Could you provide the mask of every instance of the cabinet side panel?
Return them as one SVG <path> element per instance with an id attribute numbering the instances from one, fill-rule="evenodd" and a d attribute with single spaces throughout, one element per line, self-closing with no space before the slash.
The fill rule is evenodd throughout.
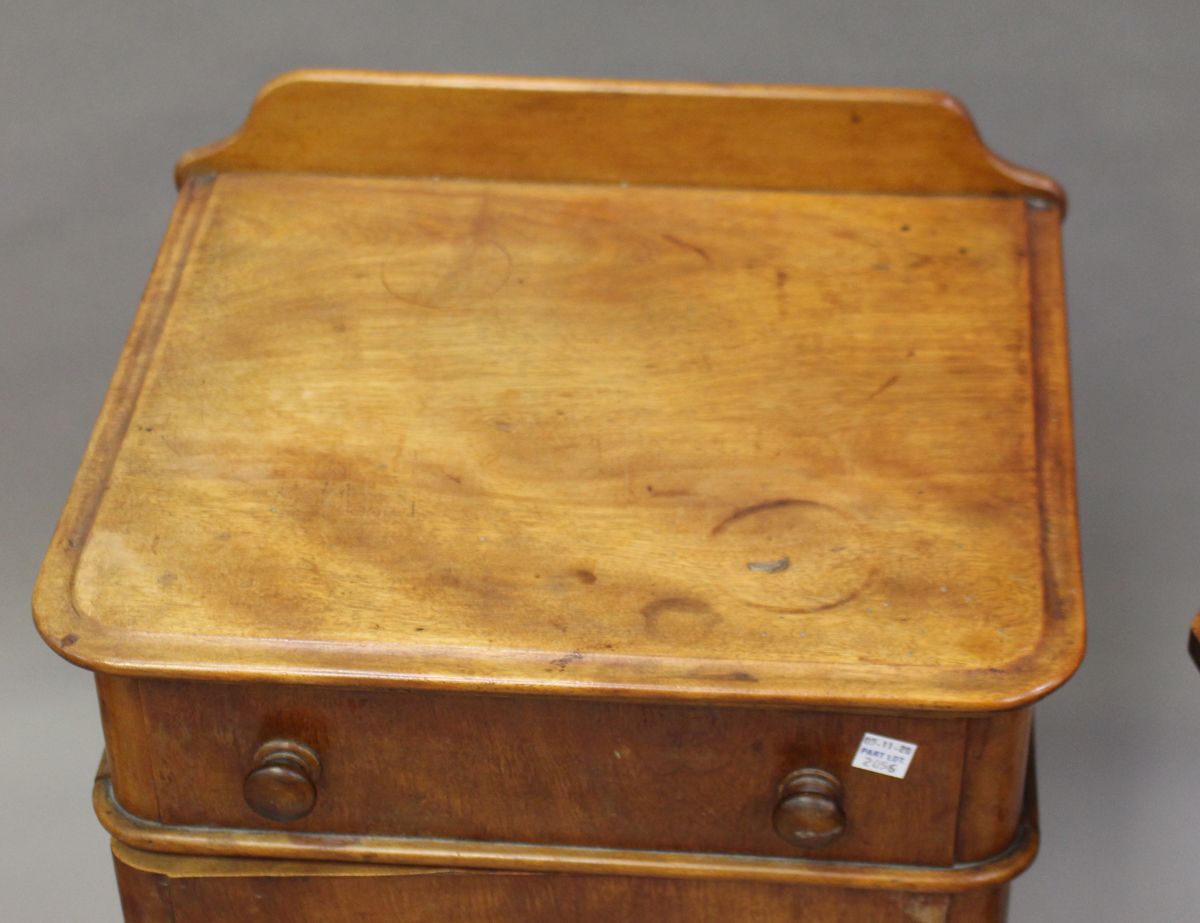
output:
<path id="1" fill-rule="evenodd" d="M 1000 853 L 1010 845 L 1016 835 L 1022 808 L 1029 751 L 1032 708 L 968 720 L 963 781 L 957 833 L 956 859 L 961 862 L 980 861 Z"/>
<path id="2" fill-rule="evenodd" d="M 114 794 L 121 805 L 137 816 L 152 820 L 161 820 L 154 780 L 153 771 L 140 692 L 140 681 L 134 678 L 97 673 L 96 683 Z"/>

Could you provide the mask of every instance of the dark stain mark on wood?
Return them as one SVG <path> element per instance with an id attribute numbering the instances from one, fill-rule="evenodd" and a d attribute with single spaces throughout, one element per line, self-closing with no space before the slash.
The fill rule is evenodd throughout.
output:
<path id="1" fill-rule="evenodd" d="M 74 633 L 69 633 L 61 638 L 59 642 L 61 648 L 65 648 L 70 647 L 78 641 L 78 635 Z"/>
<path id="2" fill-rule="evenodd" d="M 663 234 L 661 238 L 681 248 L 694 252 L 710 263 L 712 262 L 711 258 L 707 252 L 701 247 L 669 234 Z"/>
<path id="3" fill-rule="evenodd" d="M 873 399 L 889 388 L 897 382 L 900 376 L 898 372 L 889 378 L 879 387 L 869 395 L 868 400 Z"/>
<path id="4" fill-rule="evenodd" d="M 653 601 L 641 609 L 647 633 L 653 635 L 676 634 L 677 630 L 685 634 L 705 633 L 721 621 L 721 616 L 717 614 L 707 602 L 699 599 L 683 597 L 669 597 Z M 672 620 L 670 625 L 664 624 L 668 619 Z"/>
<path id="5" fill-rule="evenodd" d="M 560 670 L 565 670 L 568 665 L 574 662 L 584 659 L 583 653 L 579 651 L 574 651 L 559 658 L 551 661 L 551 665 L 559 667 Z"/>
<path id="6" fill-rule="evenodd" d="M 707 680 L 743 682 L 760 682 L 754 674 L 741 670 L 722 673 L 713 673 L 700 670 L 689 671 L 687 676 Z M 756 751 L 761 752 L 761 743 Z"/>
<path id="7" fill-rule="evenodd" d="M 571 572 L 571 575 L 577 579 L 582 583 L 589 585 L 594 584 L 597 580 L 596 575 L 590 571 L 585 569 L 578 569 Z"/>

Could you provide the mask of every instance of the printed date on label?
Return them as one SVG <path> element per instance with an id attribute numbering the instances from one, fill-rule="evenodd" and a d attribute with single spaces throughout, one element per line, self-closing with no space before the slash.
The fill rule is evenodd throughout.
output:
<path id="1" fill-rule="evenodd" d="M 878 773 L 900 779 L 904 778 L 918 748 L 916 744 L 891 738 L 868 732 L 863 737 L 852 763 L 852 767 Z"/>

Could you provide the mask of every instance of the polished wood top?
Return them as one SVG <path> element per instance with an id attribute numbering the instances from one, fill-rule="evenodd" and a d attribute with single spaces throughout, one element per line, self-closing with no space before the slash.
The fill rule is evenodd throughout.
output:
<path id="1" fill-rule="evenodd" d="M 1028 702 L 1064 680 L 1083 652 L 1057 249 L 1058 208 L 1016 197 L 837 193 L 234 171 L 187 182 L 175 224 L 38 589 L 38 625 L 56 648 L 89 667 L 122 672 L 363 684 L 431 685 L 898 709 L 984 710 Z"/>

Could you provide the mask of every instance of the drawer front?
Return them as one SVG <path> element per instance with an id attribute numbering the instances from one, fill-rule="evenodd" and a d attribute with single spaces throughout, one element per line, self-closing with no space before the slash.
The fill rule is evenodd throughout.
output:
<path id="1" fill-rule="evenodd" d="M 167 824 L 464 839 L 472 840 L 943 865 L 953 863 L 967 721 L 803 712 L 791 710 L 689 707 L 522 696 L 475 696 L 435 692 L 342 690 L 330 688 L 124 680 L 140 684 L 141 722 L 116 719 L 113 695 L 105 709 L 116 796 L 133 811 L 157 801 L 158 819 Z M 267 820 L 248 805 L 243 784 L 264 741 L 292 740 L 314 750 L 320 764 L 311 813 L 290 823 Z M 779 838 L 772 821 L 785 777 L 800 769 L 819 769 L 839 779 L 845 822 L 842 836 L 820 849 L 800 849 Z M 903 780 L 850 767 L 865 732 L 915 743 L 916 753 Z M 145 739 L 136 745 L 119 737 L 135 724 Z M 138 789 L 153 786 L 153 801 Z"/>
<path id="2" fill-rule="evenodd" d="M 460 920 L 475 923 L 632 923 L 649 919 L 661 923 L 743 923 L 750 920 L 808 923 L 1002 923 L 1004 909 L 993 900 L 976 901 L 973 894 L 954 896 L 722 881 L 466 871 L 447 869 L 386 869 L 315 863 L 301 872 L 295 864 L 266 861 L 163 857 L 122 849 L 114 856 L 126 923 L 277 923 L 443 923 Z M 960 903 L 969 914 L 955 912 Z"/>

